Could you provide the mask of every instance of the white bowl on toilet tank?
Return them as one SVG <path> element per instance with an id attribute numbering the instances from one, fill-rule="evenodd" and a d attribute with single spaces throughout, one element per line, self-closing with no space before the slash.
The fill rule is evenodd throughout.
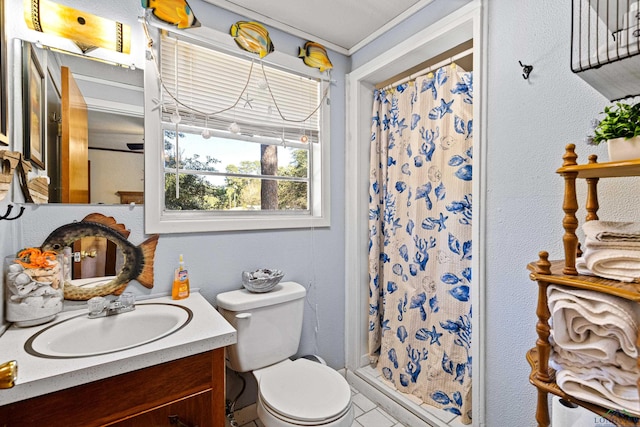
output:
<path id="1" fill-rule="evenodd" d="M 282 361 L 294 355 L 298 349 L 301 334 L 306 290 L 303 286 L 293 282 L 281 282 L 272 291 L 265 293 L 251 293 L 245 289 L 218 294 L 217 301 L 218 310 L 223 316 L 237 331 L 237 343 L 227 348 L 229 367 L 237 372 L 246 372 L 262 368 Z"/>

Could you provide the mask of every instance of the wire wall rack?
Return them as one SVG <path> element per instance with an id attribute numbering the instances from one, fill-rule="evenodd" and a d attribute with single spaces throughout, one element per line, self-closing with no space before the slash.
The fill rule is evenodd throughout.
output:
<path id="1" fill-rule="evenodd" d="M 640 0 L 572 0 L 571 47 L 571 69 L 611 101 L 640 95 Z"/>

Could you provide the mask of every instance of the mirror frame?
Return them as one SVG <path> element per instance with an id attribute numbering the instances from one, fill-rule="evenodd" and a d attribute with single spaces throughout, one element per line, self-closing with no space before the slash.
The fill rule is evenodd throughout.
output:
<path id="1" fill-rule="evenodd" d="M 7 113 L 8 105 L 7 80 L 8 76 L 7 65 L 7 50 L 8 46 L 6 37 L 4 13 L 5 7 L 4 0 L 0 0 L 0 28 L 3 28 L 0 32 L 0 146 L 9 146 L 8 129 L 8 117 Z"/>

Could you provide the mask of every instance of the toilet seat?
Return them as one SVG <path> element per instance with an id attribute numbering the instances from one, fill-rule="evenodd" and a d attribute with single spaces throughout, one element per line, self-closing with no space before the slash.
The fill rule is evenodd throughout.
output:
<path id="1" fill-rule="evenodd" d="M 268 411 L 278 418 L 290 423 L 298 425 L 316 425 L 327 424 L 344 416 L 351 408 L 351 391 L 347 382 L 339 373 L 327 366 L 304 359 L 299 359 L 293 362 L 276 365 L 261 372 L 259 382 L 259 399 Z"/>

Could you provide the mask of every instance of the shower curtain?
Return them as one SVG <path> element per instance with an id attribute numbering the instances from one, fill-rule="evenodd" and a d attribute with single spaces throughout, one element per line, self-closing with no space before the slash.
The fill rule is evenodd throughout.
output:
<path id="1" fill-rule="evenodd" d="M 471 303 L 470 299 L 472 231 L 472 179 L 473 75 L 452 64 L 392 89 L 375 91 L 371 141 L 369 201 L 369 351 L 371 362 L 401 392 L 413 394 L 426 403 L 458 415 L 464 424 L 471 423 L 472 358 L 471 351 Z"/>

